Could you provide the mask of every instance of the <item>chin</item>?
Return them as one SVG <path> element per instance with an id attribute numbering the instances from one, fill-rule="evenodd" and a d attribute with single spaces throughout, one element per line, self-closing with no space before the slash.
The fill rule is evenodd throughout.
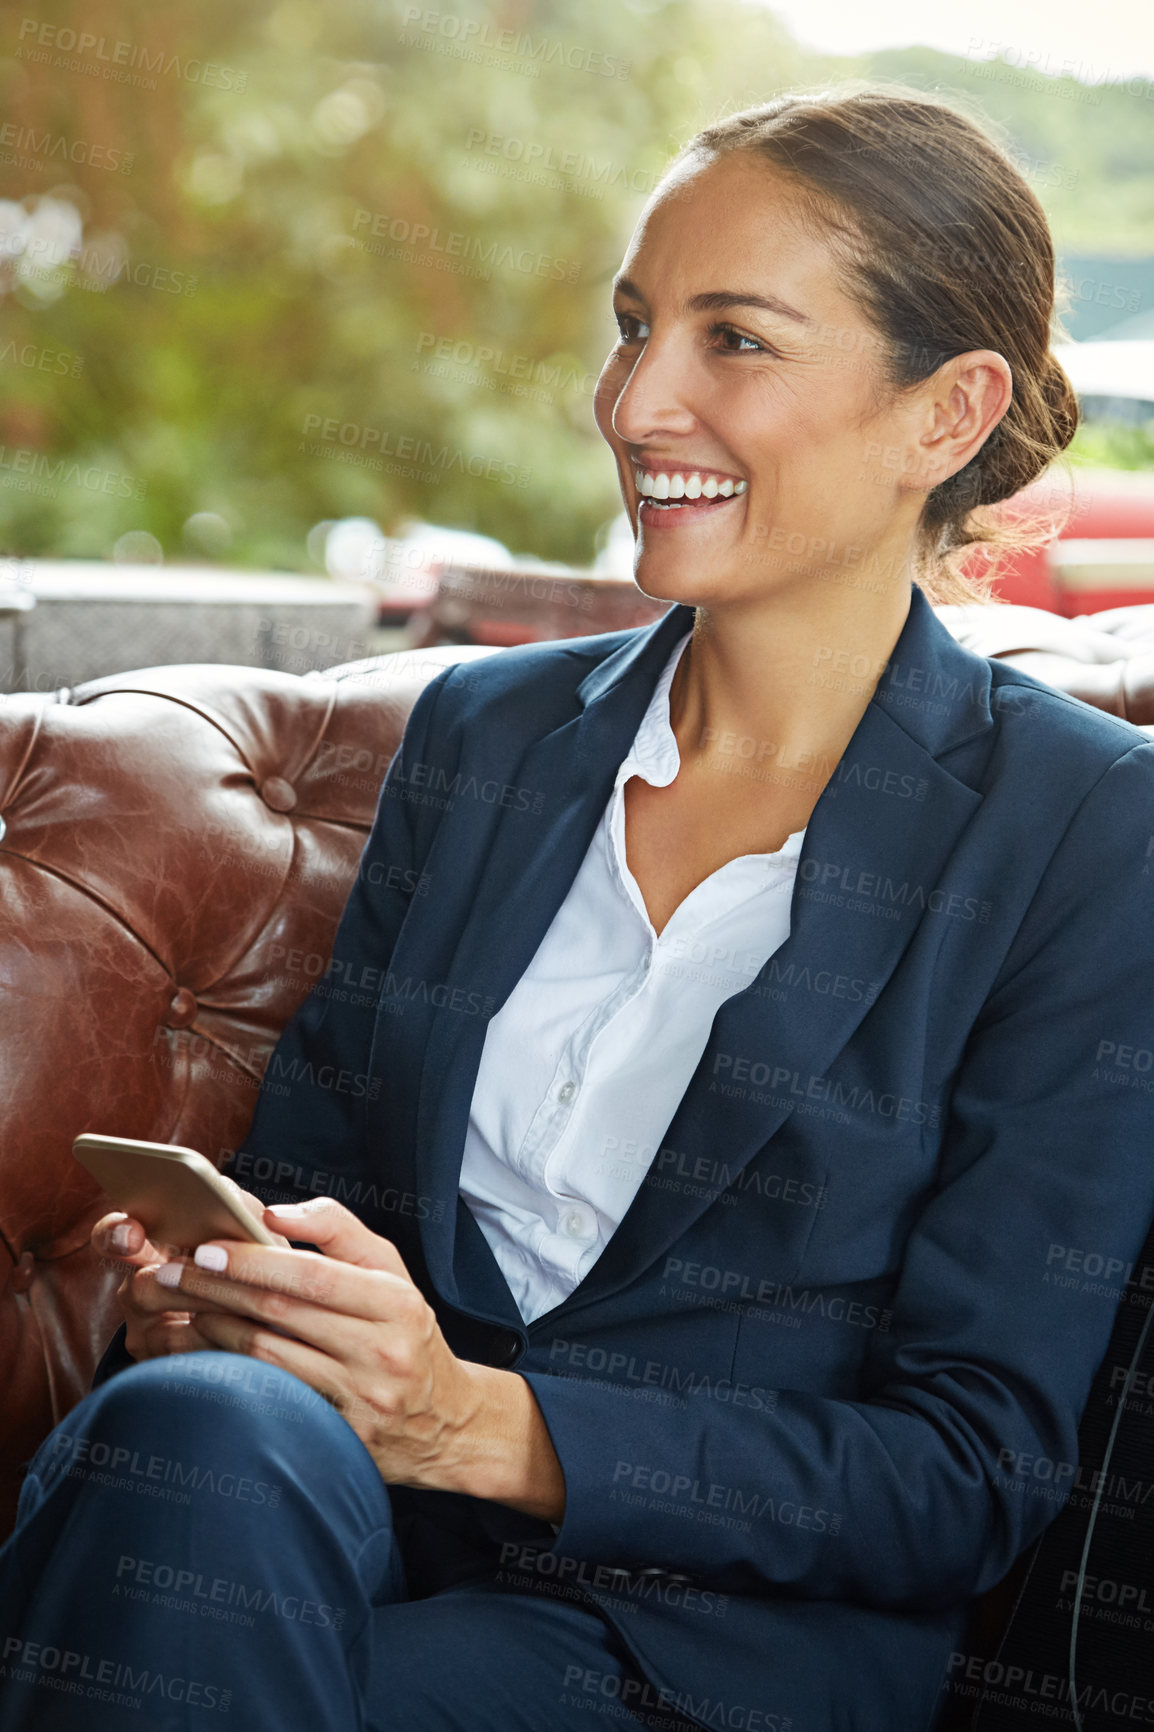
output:
<path id="1" fill-rule="evenodd" d="M 703 604 L 715 604 L 736 591 L 736 581 L 723 575 L 705 578 L 699 569 L 692 573 L 679 569 L 670 561 L 662 562 L 654 558 L 644 556 L 634 563 L 633 580 L 644 595 L 655 601 L 677 603 L 691 607 Z"/>
<path id="2" fill-rule="evenodd" d="M 682 580 L 675 574 L 659 575 L 655 572 L 646 570 L 646 562 L 642 562 L 634 568 L 633 580 L 644 595 L 657 602 L 667 602 L 695 606 L 699 598 L 700 581 L 693 585 L 694 594 L 690 594 L 689 580 Z"/>

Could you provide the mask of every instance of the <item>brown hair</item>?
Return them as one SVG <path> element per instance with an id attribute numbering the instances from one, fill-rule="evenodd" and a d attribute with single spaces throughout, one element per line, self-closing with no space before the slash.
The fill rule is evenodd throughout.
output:
<path id="1" fill-rule="evenodd" d="M 850 85 L 811 94 L 786 94 L 708 125 L 685 146 L 676 160 L 751 150 L 794 180 L 803 217 L 832 239 L 845 285 L 879 333 L 885 381 L 899 390 L 921 382 L 951 357 L 986 347 L 1003 354 L 1014 378 L 1011 404 L 973 459 L 929 493 L 920 523 L 915 576 L 933 602 L 985 600 L 1003 554 L 1046 538 L 1054 523 L 1009 524 L 987 510 L 1035 480 L 1070 442 L 1079 422 L 1074 388 L 1049 348 L 1055 320 L 1055 266 L 1052 242 L 1044 209 L 1005 149 L 966 113 L 906 86 L 873 84 L 856 90 Z M 987 568 L 982 576 L 964 576 L 959 567 L 968 548 L 981 550 Z"/>

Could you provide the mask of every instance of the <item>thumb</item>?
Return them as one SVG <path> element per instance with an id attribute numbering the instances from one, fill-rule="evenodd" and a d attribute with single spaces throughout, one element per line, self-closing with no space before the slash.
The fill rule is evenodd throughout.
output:
<path id="1" fill-rule="evenodd" d="M 383 1271 L 410 1279 L 398 1251 L 392 1242 L 374 1233 L 345 1206 L 328 1197 L 315 1197 L 301 1203 L 271 1205 L 265 1211 L 266 1222 L 296 1240 L 315 1244 L 326 1256 L 363 1268 Z"/>

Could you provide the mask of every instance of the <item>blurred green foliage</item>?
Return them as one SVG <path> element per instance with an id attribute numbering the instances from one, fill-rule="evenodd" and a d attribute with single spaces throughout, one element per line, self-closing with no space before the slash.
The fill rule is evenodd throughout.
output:
<path id="1" fill-rule="evenodd" d="M 1071 461 L 1117 469 L 1132 470 L 1154 469 L 1154 419 L 1135 425 L 1117 424 L 1103 421 L 1084 423 L 1080 426 L 1069 452 Z"/>
<path id="2" fill-rule="evenodd" d="M 476 529 L 540 557 L 587 563 L 597 530 L 620 508 L 614 466 L 592 423 L 592 383 L 614 338 L 607 288 L 647 194 L 676 148 L 704 122 L 792 87 L 869 73 L 968 96 L 1008 129 L 1053 220 L 1059 247 L 1154 249 L 1154 143 L 1142 90 L 1098 90 L 1097 101 L 1060 99 L 1055 82 L 994 72 L 925 50 L 834 61 L 800 50 L 768 10 L 734 0 L 509 0 L 486 9 L 462 0 L 441 11 L 382 0 L 20 0 L 0 23 L 0 374 L 0 552 L 105 557 L 129 531 L 154 536 L 165 556 L 312 570 L 305 535 L 320 520 L 365 514 L 392 531 L 407 516 Z M 75 209 L 84 223 L 76 257 L 52 242 L 49 219 Z M 13 242 L 22 222 L 33 224 L 35 249 Z"/>

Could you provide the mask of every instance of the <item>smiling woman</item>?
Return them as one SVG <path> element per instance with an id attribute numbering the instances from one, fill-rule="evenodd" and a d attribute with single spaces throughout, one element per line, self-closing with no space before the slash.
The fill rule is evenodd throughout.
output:
<path id="1" fill-rule="evenodd" d="M 787 97 L 707 128 L 680 155 L 643 210 L 614 289 L 618 333 L 594 399 L 636 537 L 637 584 L 672 606 L 649 628 L 522 647 L 442 671 L 415 701 L 336 938 L 329 974 L 376 980 L 376 991 L 335 994 L 321 981 L 284 1030 L 235 1171 L 275 1174 L 301 1201 L 262 1219 L 293 1242 L 216 1242 L 165 1263 L 137 1222 L 105 1216 L 93 1244 L 131 1268 L 120 1292 L 126 1321 L 89 1394 L 35 1456 L 0 1571 L 5 1732 L 122 1732 L 122 1704 L 56 1690 L 62 1670 L 119 1689 L 158 1677 L 179 1732 L 219 1725 L 220 1700 L 253 1725 L 479 1732 L 722 1726 L 753 1732 L 928 1732 L 977 1598 L 996 1585 L 1059 1511 L 1006 1463 L 1046 1463 L 1070 1485 L 1080 1417 L 1115 1318 L 1109 1292 L 1050 1282 L 1052 1249 L 1085 1246 L 1121 1270 L 1135 1263 L 1154 1212 L 1154 1096 L 1095 1058 L 1147 1042 L 1154 942 L 1144 878 L 1154 747 L 1141 731 L 955 643 L 926 596 L 958 593 L 957 555 L 982 528 L 971 515 L 1028 481 L 1074 430 L 1073 397 L 1049 350 L 1053 249 L 1033 194 L 977 125 L 916 93 L 873 89 Z M 314 1611 L 270 1616 L 243 1645 L 205 1605 L 254 1596 Z M 142 1587 L 162 1574 L 187 1590 L 183 1605 Z M 194 1488 L 192 1509 L 159 1496 L 175 1479 Z"/>

